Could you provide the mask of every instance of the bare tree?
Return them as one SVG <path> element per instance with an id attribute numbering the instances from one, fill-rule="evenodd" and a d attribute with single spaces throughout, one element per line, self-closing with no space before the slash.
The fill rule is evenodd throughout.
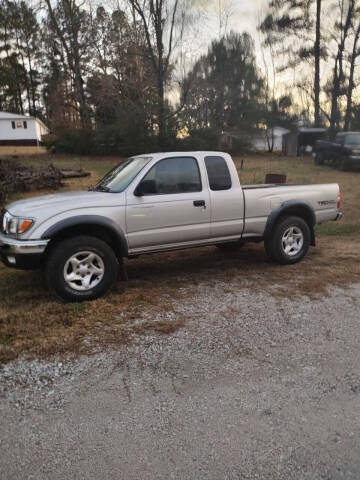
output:
<path id="1" fill-rule="evenodd" d="M 225 37 L 228 32 L 229 22 L 235 11 L 234 0 L 215 0 L 215 7 L 218 18 L 219 34 L 219 38 Z"/>
<path id="2" fill-rule="evenodd" d="M 127 0 L 134 12 L 138 15 L 141 21 L 145 36 L 148 53 L 156 79 L 157 85 L 159 141 L 161 146 L 164 145 L 166 134 L 166 115 L 165 88 L 171 72 L 171 57 L 178 42 L 183 36 L 186 19 L 185 3 L 178 0 Z M 180 3 L 184 4 L 180 9 Z"/>
<path id="3" fill-rule="evenodd" d="M 355 73 L 356 61 L 360 54 L 359 42 L 360 32 L 360 20 L 354 28 L 354 33 L 353 44 L 351 53 L 350 58 L 350 68 L 348 84 L 347 93 L 347 102 L 344 126 L 345 131 L 349 130 L 352 110 L 353 92 L 355 85 L 354 79 Z M 360 14 L 359 10 L 357 10 L 357 14 Z"/>
<path id="4" fill-rule="evenodd" d="M 339 99 L 341 91 L 341 87 L 344 80 L 344 53 L 347 39 L 351 30 L 353 15 L 355 8 L 355 0 L 340 0 L 340 20 L 336 26 L 340 33 L 340 37 L 337 44 L 337 52 L 335 58 L 332 87 L 331 98 L 330 128 L 331 136 L 334 136 L 340 122 Z"/>

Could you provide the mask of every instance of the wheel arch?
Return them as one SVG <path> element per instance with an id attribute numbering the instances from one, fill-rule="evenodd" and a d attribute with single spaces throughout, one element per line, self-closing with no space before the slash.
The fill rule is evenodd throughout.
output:
<path id="1" fill-rule="evenodd" d="M 316 218 L 315 213 L 313 209 L 309 204 L 304 201 L 290 200 L 283 203 L 279 209 L 272 211 L 268 218 L 265 229 L 264 234 L 264 238 L 266 241 L 270 237 L 275 226 L 282 218 L 290 216 L 296 216 L 302 218 L 308 225 L 310 229 L 311 236 L 311 240 L 310 244 L 315 247 L 315 236 L 314 227 L 316 223 Z"/>
<path id="2" fill-rule="evenodd" d="M 119 259 L 128 256 L 128 245 L 124 233 L 114 221 L 105 217 L 94 215 L 85 215 L 83 216 L 75 216 L 60 221 L 51 226 L 43 233 L 41 238 L 50 240 L 47 250 L 52 248 L 53 245 L 66 238 L 76 235 L 84 235 L 96 237 L 104 241 L 110 245 Z"/>

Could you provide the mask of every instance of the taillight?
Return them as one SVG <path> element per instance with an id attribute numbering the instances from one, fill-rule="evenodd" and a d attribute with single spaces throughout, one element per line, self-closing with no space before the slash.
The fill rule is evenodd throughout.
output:
<path id="1" fill-rule="evenodd" d="M 340 209 L 341 207 L 341 196 L 339 192 L 337 199 L 337 209 Z"/>

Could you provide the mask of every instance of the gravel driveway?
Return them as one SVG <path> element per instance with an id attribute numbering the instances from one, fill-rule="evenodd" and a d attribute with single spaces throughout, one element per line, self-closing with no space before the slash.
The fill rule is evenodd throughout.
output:
<path id="1" fill-rule="evenodd" d="M 183 321 L 185 325 L 172 334 L 134 335 L 130 344 L 114 350 L 80 358 L 74 362 L 60 358 L 53 362 L 19 361 L 7 365 L 0 373 L 0 479 L 119 479 L 123 480 L 156 479 L 304 479 L 315 480 L 360 479 L 360 284 L 346 290 L 332 289 L 331 296 L 314 301 L 303 298 L 289 301 L 249 290 L 240 277 L 229 283 L 210 282 L 187 290 L 188 301 L 175 304 L 175 313 L 164 313 L 150 321 Z M 149 321 L 145 314 L 136 322 Z"/>

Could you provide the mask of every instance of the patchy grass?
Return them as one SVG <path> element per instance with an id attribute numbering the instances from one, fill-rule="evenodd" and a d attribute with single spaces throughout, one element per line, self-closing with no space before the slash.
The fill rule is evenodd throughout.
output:
<path id="1" fill-rule="evenodd" d="M 267 291 L 279 299 L 303 295 L 311 298 L 329 294 L 329 286 L 346 286 L 360 281 L 360 266 L 358 248 L 360 236 L 360 212 L 358 206 L 360 173 L 339 172 L 328 167 L 316 167 L 310 159 L 296 159 L 273 156 L 244 157 L 242 171 L 240 158 L 235 160 L 243 183 L 263 182 L 267 173 L 286 173 L 290 183 L 316 183 L 339 182 L 342 190 L 344 218 L 341 222 L 324 224 L 317 227 L 318 244 L 301 263 L 291 266 L 279 266 L 268 262 L 262 245 L 249 244 L 236 253 L 226 254 L 214 247 L 210 247 L 143 256 L 138 259 L 127 261 L 129 283 L 119 282 L 111 294 L 97 301 L 80 304 L 62 304 L 53 298 L 42 283 L 41 272 L 25 272 L 13 270 L 0 266 L 0 364 L 25 353 L 38 356 L 47 356 L 58 353 L 80 353 L 91 352 L 94 345 L 99 348 L 128 341 L 131 336 L 150 333 L 169 334 L 182 327 L 186 319 L 177 313 L 175 320 L 152 320 L 159 314 L 172 311 L 180 303 L 193 302 L 199 285 L 206 285 L 210 292 L 218 282 L 228 283 L 227 291 L 245 287 L 259 291 Z M 56 165 L 79 168 L 79 164 L 93 173 L 91 178 L 71 180 L 65 189 L 81 189 L 93 184 L 110 168 L 122 159 L 116 158 L 75 158 L 55 156 L 43 158 L 25 158 L 20 161 L 36 163 L 46 161 Z"/>
<path id="2" fill-rule="evenodd" d="M 356 235 L 360 235 L 360 225 L 343 224 L 338 222 L 336 223 L 326 223 L 316 226 L 316 235 L 334 235 L 339 236 Z"/>
<path id="3" fill-rule="evenodd" d="M 47 148 L 40 146 L 0 146 L 0 157 L 9 156 L 15 157 L 32 156 L 48 155 Z"/>

